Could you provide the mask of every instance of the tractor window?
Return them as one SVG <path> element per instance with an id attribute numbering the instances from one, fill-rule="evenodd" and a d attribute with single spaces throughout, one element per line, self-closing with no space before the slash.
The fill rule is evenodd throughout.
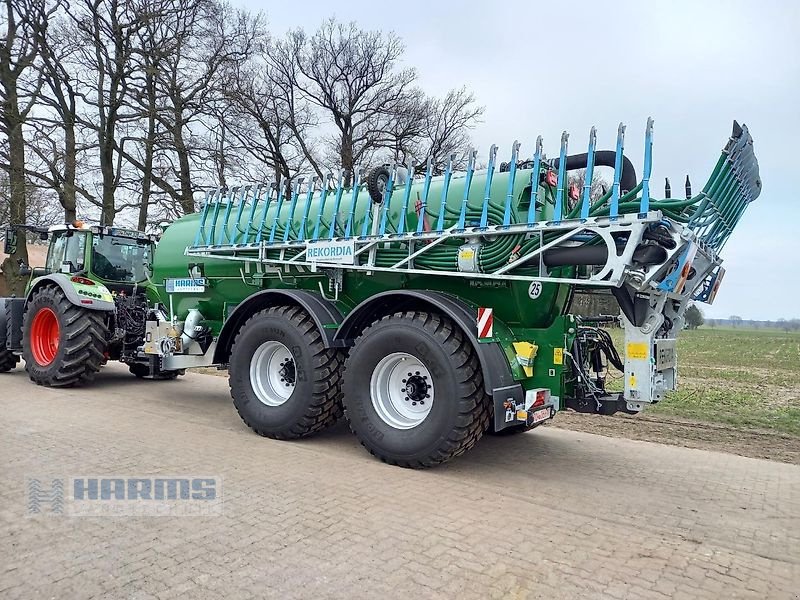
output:
<path id="1" fill-rule="evenodd" d="M 70 263 L 70 273 L 84 269 L 84 263 L 86 240 L 86 235 L 81 233 L 80 233 L 67 237 L 67 243 L 64 261 Z"/>
<path id="2" fill-rule="evenodd" d="M 68 263 L 70 273 L 83 269 L 85 252 L 86 237 L 84 233 L 74 232 L 70 234 L 62 231 L 54 233 L 48 253 L 46 265 L 47 270 L 52 273 L 61 272 L 64 263 Z"/>
<path id="3" fill-rule="evenodd" d="M 92 270 L 98 277 L 110 281 L 132 283 L 140 282 L 146 279 L 146 268 L 150 261 L 150 242 L 133 239 L 110 236 L 94 236 L 92 247 Z"/>
<path id="4" fill-rule="evenodd" d="M 64 233 L 54 233 L 49 249 L 46 264 L 47 270 L 52 273 L 59 272 L 63 261 L 65 252 L 67 239 Z"/>

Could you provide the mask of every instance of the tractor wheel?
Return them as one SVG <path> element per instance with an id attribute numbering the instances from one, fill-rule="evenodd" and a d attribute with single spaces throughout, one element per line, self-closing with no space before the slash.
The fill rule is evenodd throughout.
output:
<path id="1" fill-rule="evenodd" d="M 446 461 L 469 450 L 481 437 L 489 422 L 491 407 L 490 399 L 485 392 L 481 368 L 473 347 L 458 325 L 440 314 L 423 312 L 404 312 L 387 316 L 368 327 L 357 340 L 347 359 L 344 376 L 343 397 L 345 412 L 353 432 L 370 452 L 387 463 L 413 468 L 429 467 Z"/>
<path id="2" fill-rule="evenodd" d="M 19 361 L 19 357 L 13 353 L 5 349 L 0 349 L 0 373 L 7 372 L 14 368 Z"/>
<path id="3" fill-rule="evenodd" d="M 91 381 L 103 363 L 106 344 L 107 328 L 103 313 L 89 310 L 73 305 L 58 287 L 45 287 L 36 292 L 26 308 L 23 326 L 23 356 L 30 379 L 41 386 L 66 387 Z"/>
<path id="4" fill-rule="evenodd" d="M 380 166 L 372 169 L 367 176 L 367 190 L 373 202 L 379 204 L 383 202 L 385 190 L 390 176 L 390 172 L 387 166 Z"/>
<path id="5" fill-rule="evenodd" d="M 20 359 L 19 356 L 6 349 L 6 342 L 9 334 L 8 329 L 10 318 L 5 312 L 4 306 L 0 303 L 0 373 L 7 372 L 14 368 Z"/>
<path id="6" fill-rule="evenodd" d="M 331 426 L 342 414 L 340 384 L 341 353 L 337 350 L 325 348 L 320 332 L 311 318 L 302 308 L 295 306 L 275 306 L 255 314 L 240 328 L 232 348 L 229 367 L 229 382 L 235 407 L 243 421 L 259 435 L 276 439 L 293 439 L 307 436 Z"/>

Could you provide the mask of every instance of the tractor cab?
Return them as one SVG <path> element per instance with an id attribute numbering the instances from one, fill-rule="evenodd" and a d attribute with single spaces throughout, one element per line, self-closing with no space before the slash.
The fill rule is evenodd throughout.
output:
<path id="1" fill-rule="evenodd" d="M 51 238 L 45 269 L 46 274 L 59 273 L 78 275 L 104 283 L 110 289 L 123 289 L 145 283 L 148 278 L 156 237 L 138 231 L 113 227 L 86 226 L 77 220 L 74 224 L 51 227 L 49 231 Z"/>

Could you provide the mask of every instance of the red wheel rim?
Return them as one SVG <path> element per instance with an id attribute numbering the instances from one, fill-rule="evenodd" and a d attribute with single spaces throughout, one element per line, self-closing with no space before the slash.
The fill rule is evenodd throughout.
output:
<path id="1" fill-rule="evenodd" d="M 42 366 L 46 366 L 52 363 L 57 353 L 59 344 L 60 330 L 58 319 L 55 313 L 52 309 L 46 307 L 40 309 L 36 314 L 33 319 L 31 327 L 31 349 L 33 357 L 38 364 Z"/>

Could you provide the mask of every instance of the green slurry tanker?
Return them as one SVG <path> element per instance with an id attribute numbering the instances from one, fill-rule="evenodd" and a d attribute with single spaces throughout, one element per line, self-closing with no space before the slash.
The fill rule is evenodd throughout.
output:
<path id="1" fill-rule="evenodd" d="M 486 169 L 476 169 L 476 152 L 469 153 L 465 172 L 454 172 L 455 156 L 446 157 L 444 174 L 434 176 L 430 159 L 423 174 L 401 164 L 284 182 L 217 190 L 208 194 L 200 212 L 178 219 L 157 239 L 139 232 L 75 224 L 51 228 L 47 266 L 33 271 L 24 297 L 0 299 L 0 371 L 11 371 L 22 357 L 31 380 L 41 385 L 68 386 L 89 382 L 107 360 L 124 361 L 136 377 L 173 380 L 187 368 L 216 365 L 228 369 L 233 403 L 246 424 L 261 435 L 283 440 L 312 435 L 344 417 L 365 448 L 386 462 L 408 467 L 430 467 L 467 451 L 484 433 L 507 434 L 528 431 L 567 409 L 592 413 L 637 412 L 663 398 L 677 383 L 676 342 L 689 301 L 712 302 L 724 274 L 719 254 L 747 206 L 760 194 L 761 185 L 750 133 L 737 123 L 707 184 L 694 196 L 687 177 L 685 198 L 672 198 L 668 183 L 663 200 L 651 198 L 652 120 L 647 121 L 642 179 L 624 153 L 624 125 L 619 127 L 615 150 L 597 151 L 594 127 L 585 153 L 569 155 L 566 132 L 557 158 L 547 159 L 539 137 L 531 159 L 522 160 L 515 142 L 508 162 L 496 163 L 497 147 L 491 148 Z M 574 290 L 614 294 L 625 335 L 624 352 L 618 353 L 600 318 L 579 318 L 568 313 Z M 598 166 L 614 168 L 613 184 L 600 198 L 590 196 L 593 174 Z M 624 392 L 611 393 L 604 388 L 610 366 L 624 373 Z M 585 187 L 570 185 L 569 173 L 585 168 Z M 5 245 L 13 247 L 16 232 L 8 231 Z"/>

